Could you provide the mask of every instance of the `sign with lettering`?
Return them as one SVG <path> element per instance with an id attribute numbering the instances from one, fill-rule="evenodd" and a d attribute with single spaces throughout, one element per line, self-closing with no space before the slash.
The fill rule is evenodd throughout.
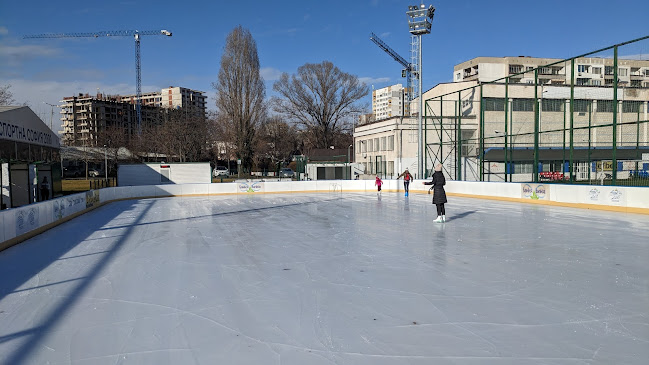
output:
<path id="1" fill-rule="evenodd" d="M 612 161 L 597 161 L 596 163 L 596 167 L 597 171 L 612 171 L 613 169 L 613 165 Z"/>
<path id="2" fill-rule="evenodd" d="M 522 184 L 521 188 L 522 190 L 521 195 L 522 193 L 522 198 L 526 199 L 541 200 L 549 200 L 549 193 L 548 186 L 544 184 Z"/>
<path id="3" fill-rule="evenodd" d="M 238 188 L 239 192 L 241 192 L 252 193 L 261 191 L 263 188 L 263 183 L 261 182 L 250 182 L 248 183 L 240 183 L 238 184 Z"/>
<path id="4" fill-rule="evenodd" d="M 28 106 L 11 109 L 0 113 L 0 140 L 8 140 L 58 148 L 59 146 L 59 139 L 50 129 Z"/>

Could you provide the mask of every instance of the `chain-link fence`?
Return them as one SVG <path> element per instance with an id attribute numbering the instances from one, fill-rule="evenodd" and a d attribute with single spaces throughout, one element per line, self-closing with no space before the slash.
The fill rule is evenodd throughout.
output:
<path id="1" fill-rule="evenodd" d="M 484 181 L 543 182 L 639 186 L 649 186 L 649 36 L 648 36 L 564 60 L 522 57 L 485 60 L 478 58 L 460 65 L 467 67 L 455 70 L 456 81 L 436 88 L 438 95 L 425 100 L 424 119 L 426 147 L 425 169 L 429 176 L 436 163 L 442 163 L 448 175 L 455 180 Z M 507 77 L 495 79 L 494 75 L 503 75 L 503 70 Z"/>

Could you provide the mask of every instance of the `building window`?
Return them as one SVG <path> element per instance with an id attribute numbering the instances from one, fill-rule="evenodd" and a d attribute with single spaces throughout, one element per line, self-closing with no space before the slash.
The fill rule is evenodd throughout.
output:
<path id="1" fill-rule="evenodd" d="M 591 80 L 591 85 L 598 86 L 602 85 L 601 84 L 601 80 Z"/>
<path id="2" fill-rule="evenodd" d="M 578 72 L 587 72 L 587 66 L 585 65 L 578 65 Z"/>
<path id="3" fill-rule="evenodd" d="M 381 149 L 382 151 L 386 151 L 387 149 L 387 138 L 385 137 L 381 137 Z"/>
<path id="4" fill-rule="evenodd" d="M 592 74 L 599 74 L 597 75 L 601 74 L 601 67 L 593 67 L 592 70 Z"/>
<path id="5" fill-rule="evenodd" d="M 581 113 L 584 113 L 589 111 L 590 100 L 582 100 L 576 99 L 575 101 L 574 99 L 573 112 Z"/>
<path id="6" fill-rule="evenodd" d="M 563 111 L 563 107 L 564 101 L 560 99 L 543 99 L 542 102 L 542 111 L 553 112 L 559 112 Z"/>
<path id="7" fill-rule="evenodd" d="M 529 163 L 515 163 L 514 166 L 514 172 L 515 174 L 526 173 L 533 173 L 533 164 Z"/>
<path id="8" fill-rule="evenodd" d="M 639 101 L 623 101 L 622 104 L 622 112 L 625 113 L 638 113 L 643 102 Z"/>
<path id="9" fill-rule="evenodd" d="M 504 111 L 505 107 L 505 100 L 502 98 L 483 98 L 484 106 L 484 110 L 487 111 Z"/>
<path id="10" fill-rule="evenodd" d="M 613 67 L 611 66 L 605 66 L 605 75 L 613 75 Z"/>
<path id="11" fill-rule="evenodd" d="M 389 151 L 393 151 L 394 149 L 394 136 L 388 136 L 388 149 Z"/>
<path id="12" fill-rule="evenodd" d="M 461 73 L 457 73 L 456 76 L 456 80 L 460 80 L 461 78 Z"/>
<path id="13" fill-rule="evenodd" d="M 581 86 L 585 85 L 589 85 L 589 83 L 590 79 L 586 78 L 577 78 L 576 81 L 576 85 L 580 85 Z"/>
<path id="14" fill-rule="evenodd" d="M 613 112 L 613 101 L 611 100 L 598 100 L 597 103 L 597 112 Z"/>
<path id="15" fill-rule="evenodd" d="M 387 164 L 387 174 L 392 175 L 394 174 L 394 162 L 392 161 L 388 161 Z"/>
<path id="16" fill-rule="evenodd" d="M 530 112 L 534 110 L 534 103 L 533 99 L 513 99 L 512 106 L 512 111 L 525 111 Z"/>
<path id="17" fill-rule="evenodd" d="M 619 68 L 618 71 L 618 76 L 627 76 L 628 70 L 629 69 L 623 68 Z"/>
<path id="18" fill-rule="evenodd" d="M 368 152 L 372 152 L 373 150 L 373 140 L 371 139 L 370 138 L 367 142 L 367 150 Z"/>
<path id="19" fill-rule="evenodd" d="M 375 138 L 374 141 L 374 151 L 378 151 L 380 150 L 379 139 L 380 138 Z"/>
<path id="20" fill-rule="evenodd" d="M 515 74 L 519 73 L 523 71 L 523 66 L 521 65 L 509 65 L 509 73 L 511 74 Z"/>

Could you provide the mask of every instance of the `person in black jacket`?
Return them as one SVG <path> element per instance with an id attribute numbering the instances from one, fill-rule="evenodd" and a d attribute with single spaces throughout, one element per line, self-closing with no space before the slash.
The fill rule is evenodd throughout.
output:
<path id="1" fill-rule="evenodd" d="M 447 203 L 446 192 L 445 194 L 444 186 L 446 182 L 444 176 L 442 172 L 442 165 L 438 164 L 432 177 L 432 181 L 428 182 L 424 182 L 424 185 L 434 185 L 431 187 L 433 190 L 433 198 L 432 203 L 436 205 L 438 217 L 433 221 L 438 223 L 446 221 L 444 204 Z"/>

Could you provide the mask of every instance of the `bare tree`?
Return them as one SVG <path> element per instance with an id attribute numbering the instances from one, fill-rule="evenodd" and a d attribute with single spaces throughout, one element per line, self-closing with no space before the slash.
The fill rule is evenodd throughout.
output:
<path id="1" fill-rule="evenodd" d="M 279 162 L 285 162 L 289 161 L 291 155 L 297 150 L 299 145 L 298 136 L 298 132 L 294 125 L 291 125 L 284 121 L 279 116 L 275 116 L 268 119 L 260 128 L 257 151 L 258 151 L 258 166 L 263 166 L 268 169 L 275 168 Z"/>
<path id="2" fill-rule="evenodd" d="M 256 43 L 248 30 L 238 26 L 228 35 L 219 70 L 218 79 L 213 85 L 216 90 L 216 106 L 220 115 L 232 124 L 237 156 L 241 159 L 244 170 L 248 170 L 252 167 L 254 154 L 254 141 L 258 125 L 264 120 L 266 113 L 266 108 L 264 103 L 265 91 L 264 81 L 260 74 L 260 67 Z"/>
<path id="3" fill-rule="evenodd" d="M 127 129 L 125 127 L 116 125 L 110 125 L 99 132 L 97 145 L 106 148 L 106 152 L 109 160 L 109 166 L 105 166 L 107 172 L 116 171 L 119 155 L 119 148 L 123 147 L 127 147 L 129 138 Z"/>
<path id="4" fill-rule="evenodd" d="M 208 131 L 210 140 L 211 154 L 213 157 L 213 161 L 216 166 L 218 160 L 229 162 L 235 155 L 235 142 L 234 131 L 235 129 L 231 120 L 216 112 L 212 112 L 209 118 L 209 122 Z"/>
<path id="5" fill-rule="evenodd" d="M 13 98 L 13 94 L 10 90 L 11 86 L 12 85 L 8 84 L 4 86 L 0 86 L 0 105 L 10 105 L 15 104 L 15 99 Z"/>
<path id="6" fill-rule="evenodd" d="M 352 122 L 353 117 L 365 108 L 355 103 L 367 95 L 369 90 L 365 84 L 360 82 L 356 76 L 343 72 L 327 60 L 319 64 L 306 64 L 298 68 L 297 75 L 290 75 L 283 73 L 278 81 L 274 83 L 273 90 L 278 93 L 281 97 L 273 97 L 273 106 L 275 111 L 302 125 L 306 130 L 308 139 L 304 142 L 314 148 L 327 148 L 331 146 L 337 135 L 343 132 Z"/>

